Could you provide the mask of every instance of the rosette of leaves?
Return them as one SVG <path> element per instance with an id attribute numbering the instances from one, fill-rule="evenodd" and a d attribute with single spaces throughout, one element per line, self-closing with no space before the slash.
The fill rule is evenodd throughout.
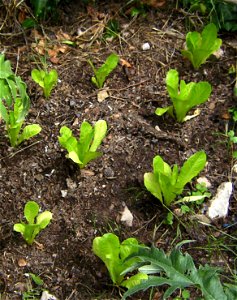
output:
<path id="1" fill-rule="evenodd" d="M 80 136 L 78 141 L 76 137 L 74 137 L 72 132 L 67 126 L 63 126 L 60 130 L 60 135 L 58 138 L 60 145 L 68 151 L 67 157 L 71 159 L 78 164 L 81 169 L 85 167 L 87 163 L 103 155 L 101 152 L 96 151 L 102 142 L 107 132 L 107 123 L 103 120 L 98 120 L 95 124 L 93 128 L 89 123 L 85 121 L 81 124 L 80 131 Z"/>
<path id="2" fill-rule="evenodd" d="M 24 125 L 25 118 L 28 113 L 30 105 L 30 101 L 26 91 L 26 84 L 22 81 L 20 77 L 15 75 L 11 69 L 10 61 L 5 60 L 3 53 L 0 56 L 0 116 L 5 122 L 5 126 L 8 138 L 12 147 L 16 147 L 25 140 L 27 140 L 36 135 L 41 131 L 41 127 L 37 124 L 33 124 L 25 126 L 22 130 L 23 123 Z"/>
<path id="3" fill-rule="evenodd" d="M 115 68 L 116 68 L 119 61 L 119 58 L 117 54 L 113 53 L 109 55 L 102 66 L 97 69 L 95 68 L 93 63 L 89 60 L 88 61 L 94 73 L 94 76 L 92 76 L 91 80 L 94 85 L 98 88 L 102 88 L 106 79 Z"/>
<path id="4" fill-rule="evenodd" d="M 49 72 L 48 72 L 44 70 L 33 69 L 31 73 L 31 76 L 34 81 L 43 89 L 44 96 L 48 99 L 50 95 L 52 90 L 56 85 L 58 80 L 58 74 L 56 70 L 52 70 Z"/>
<path id="5" fill-rule="evenodd" d="M 199 151 L 192 155 L 187 160 L 179 170 L 177 163 L 171 168 L 159 155 L 155 156 L 153 160 L 153 172 L 145 173 L 144 176 L 144 184 L 148 191 L 154 196 L 163 204 L 167 207 L 171 205 L 178 195 L 181 195 L 186 184 L 189 182 L 202 171 L 205 166 L 206 162 L 206 155 L 204 151 Z"/>
<path id="6" fill-rule="evenodd" d="M 197 69 L 199 68 L 201 64 L 205 63 L 206 61 L 210 56 L 212 54 L 219 49 L 222 43 L 221 39 L 217 38 L 217 29 L 215 25 L 216 24 L 211 23 L 207 25 L 206 25 L 201 33 L 195 31 L 193 32 L 189 32 L 186 36 L 186 47 L 187 49 L 181 51 L 182 55 L 190 60 L 194 68 Z"/>
<path id="7" fill-rule="evenodd" d="M 52 218 L 52 213 L 48 211 L 43 212 L 39 214 L 39 205 L 34 201 L 28 201 L 25 206 L 24 211 L 24 216 L 28 223 L 21 222 L 14 225 L 13 229 L 17 232 L 21 233 L 26 242 L 30 245 L 34 242 L 35 237 L 45 228 L 47 227 L 50 222 Z"/>
<path id="8" fill-rule="evenodd" d="M 129 262 L 125 262 L 125 259 L 129 257 L 130 255 L 138 252 L 138 248 L 140 245 L 135 238 L 129 238 L 120 243 L 119 238 L 115 234 L 111 233 L 107 233 L 100 237 L 96 237 L 93 241 L 93 250 L 94 254 L 98 256 L 105 264 L 109 272 L 111 279 L 116 286 L 121 286 L 125 287 L 130 288 L 139 284 L 143 280 L 145 280 L 149 277 L 145 274 L 139 273 L 125 278 L 125 275 L 120 274 L 137 262 L 137 259 L 131 260 Z"/>
<path id="9" fill-rule="evenodd" d="M 178 122 L 183 122 L 187 120 L 186 114 L 194 107 L 207 101 L 211 93 L 212 89 L 211 85 L 206 81 L 196 83 L 194 82 L 187 83 L 183 80 L 179 81 L 179 74 L 176 69 L 172 69 L 168 71 L 166 78 L 166 86 L 173 105 L 163 108 L 157 108 L 155 112 L 159 117 L 166 113 L 170 114 L 174 118 L 176 118 Z"/>
<path id="10" fill-rule="evenodd" d="M 19 116 L 19 120 L 23 120 L 27 114 L 30 106 L 30 102 L 29 97 L 26 91 L 26 84 L 21 80 L 20 76 L 16 76 L 12 70 L 11 65 L 9 60 L 5 60 L 4 54 L 0 54 L 0 113 L 3 119 L 7 114 L 9 109 L 13 107 L 15 99 L 20 98 L 22 103 L 22 107 L 23 107 Z"/>

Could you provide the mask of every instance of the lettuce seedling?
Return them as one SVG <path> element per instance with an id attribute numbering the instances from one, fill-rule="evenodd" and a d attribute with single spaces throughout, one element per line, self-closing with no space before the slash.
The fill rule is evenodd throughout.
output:
<path id="1" fill-rule="evenodd" d="M 143 280 L 145 280 L 149 277 L 145 274 L 139 273 L 134 275 L 127 279 L 125 279 L 125 276 L 120 274 L 128 268 L 135 264 L 137 260 L 136 258 L 128 262 L 124 262 L 125 259 L 129 257 L 129 256 L 138 252 L 139 245 L 138 241 L 134 238 L 129 238 L 120 243 L 119 238 L 115 234 L 107 233 L 100 237 L 96 237 L 93 241 L 93 250 L 94 254 L 98 256 L 105 264 L 109 272 L 111 279 L 115 285 L 130 288 L 138 284 Z"/>
<path id="2" fill-rule="evenodd" d="M 23 120 L 27 114 L 30 106 L 30 101 L 26 91 L 26 84 L 22 81 L 20 77 L 15 75 L 11 68 L 10 61 L 5 59 L 4 55 L 0 53 L 0 116 L 5 120 L 7 113 L 8 115 L 8 110 L 12 109 L 13 105 L 14 105 L 15 99 L 20 98 L 22 103 L 22 108 L 21 113 L 18 120 Z"/>
<path id="3" fill-rule="evenodd" d="M 67 157 L 71 159 L 78 164 L 81 169 L 84 168 L 87 163 L 93 160 L 102 155 L 102 153 L 96 151 L 102 142 L 107 132 L 107 124 L 105 120 L 100 120 L 95 123 L 94 128 L 87 122 L 85 120 L 81 125 L 79 142 L 73 135 L 71 130 L 67 126 L 63 126 L 60 130 L 60 136 L 58 138 L 60 145 L 68 151 Z"/>
<path id="4" fill-rule="evenodd" d="M 13 229 L 17 232 L 21 233 L 26 242 L 30 245 L 34 242 L 35 237 L 40 233 L 40 231 L 47 227 L 47 226 L 50 222 L 52 218 L 52 213 L 48 211 L 39 214 L 39 205 L 34 201 L 28 201 L 25 206 L 24 211 L 24 215 L 28 223 L 28 224 L 22 222 L 14 225 Z"/>
<path id="5" fill-rule="evenodd" d="M 189 32 L 186 36 L 186 47 L 187 49 L 181 51 L 182 55 L 190 60 L 194 68 L 197 69 L 199 68 L 201 64 L 205 63 L 207 59 L 212 54 L 219 49 L 222 43 L 221 39 L 217 38 L 217 30 L 216 26 L 212 23 L 204 27 L 204 28 L 201 34 L 195 31 L 193 32 Z"/>
<path id="6" fill-rule="evenodd" d="M 155 197 L 159 199 L 161 203 L 168 207 L 178 195 L 182 194 L 185 185 L 189 182 L 202 171 L 205 166 L 206 162 L 206 155 L 204 151 L 199 151 L 191 156 L 184 164 L 179 171 L 177 164 L 175 164 L 172 169 L 166 162 L 164 162 L 161 156 L 155 156 L 153 160 L 153 173 L 144 173 L 144 184 L 148 191 L 152 193 Z"/>
<path id="7" fill-rule="evenodd" d="M 36 135 L 40 132 L 42 128 L 37 124 L 33 124 L 25 126 L 22 131 L 22 127 L 24 122 L 20 117 L 23 109 L 23 105 L 21 100 L 22 99 L 18 98 L 15 101 L 13 111 L 8 111 L 4 116 L 2 115 L 3 118 L 6 124 L 6 128 L 8 137 L 9 137 L 10 143 L 12 147 L 16 147 L 24 141 L 27 140 Z"/>
<path id="8" fill-rule="evenodd" d="M 93 64 L 89 59 L 88 62 L 92 68 L 93 71 L 95 76 L 92 77 L 91 80 L 94 85 L 96 85 L 97 88 L 102 88 L 106 79 L 109 75 L 116 67 L 119 61 L 119 57 L 116 54 L 112 53 L 106 60 L 104 64 L 98 69 L 95 68 Z"/>
<path id="9" fill-rule="evenodd" d="M 191 82 L 186 84 L 184 80 L 181 80 L 179 86 L 179 74 L 176 69 L 172 69 L 168 71 L 166 78 L 166 86 L 173 105 L 163 108 L 157 108 L 155 112 L 159 117 L 167 112 L 173 117 L 177 119 L 178 122 L 182 122 L 186 121 L 186 115 L 189 110 L 197 105 L 198 105 L 207 101 L 211 93 L 212 89 L 211 85 L 207 82 L 201 82 L 197 83 Z"/>
<path id="10" fill-rule="evenodd" d="M 41 127 L 38 124 L 28 125 L 22 130 L 22 128 L 25 118 L 28 113 L 30 105 L 29 98 L 26 91 L 26 86 L 19 76 L 17 76 L 13 73 L 11 69 L 10 62 L 4 59 L 4 55 L 0 54 L 0 116 L 5 122 L 5 126 L 10 143 L 12 147 L 16 147 L 25 140 L 27 140 L 37 134 L 41 131 Z"/>
<path id="11" fill-rule="evenodd" d="M 32 69 L 31 75 L 32 79 L 41 87 L 42 87 L 44 95 L 48 99 L 50 95 L 52 90 L 56 85 L 58 80 L 58 74 L 56 70 L 55 69 L 48 72 L 47 71 L 34 69 L 33 71 Z"/>

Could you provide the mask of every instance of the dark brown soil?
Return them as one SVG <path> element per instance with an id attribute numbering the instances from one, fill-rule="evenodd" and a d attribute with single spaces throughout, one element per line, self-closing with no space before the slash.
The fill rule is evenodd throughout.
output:
<path id="1" fill-rule="evenodd" d="M 56 65 L 47 60 L 48 67 L 57 69 L 60 80 L 48 101 L 43 97 L 41 91 L 30 78 L 30 71 L 40 63 L 40 56 L 31 45 L 35 42 L 35 33 L 31 30 L 13 36 L 1 35 L 0 51 L 5 51 L 6 58 L 10 60 L 13 68 L 26 81 L 31 101 L 31 109 L 26 122 L 40 124 L 43 129 L 40 135 L 14 149 L 10 148 L 4 132 L 4 123 L 1 124 L 0 149 L 0 292 L 3 299 L 22 299 L 22 292 L 28 288 L 25 273 L 34 273 L 44 279 L 44 287 L 60 299 L 120 299 L 118 290 L 112 287 L 106 268 L 92 252 L 92 239 L 107 232 L 113 232 L 121 238 L 135 237 L 147 244 L 152 244 L 167 250 L 183 239 L 195 239 L 196 243 L 183 247 L 194 256 L 196 263 L 207 263 L 232 266 L 233 256 L 229 251 L 211 252 L 211 244 L 223 228 L 223 223 L 233 224 L 236 213 L 236 193 L 232 196 L 229 217 L 214 224 L 212 228 L 206 227 L 186 216 L 176 220 L 172 226 L 161 224 L 167 213 L 160 203 L 147 192 L 143 185 L 143 173 L 150 171 L 153 157 L 159 153 L 169 164 L 181 164 L 194 152 L 204 149 L 208 157 L 208 164 L 202 174 L 208 178 L 212 185 L 211 192 L 215 193 L 217 186 L 224 181 L 232 180 L 235 185 L 236 178 L 230 174 L 233 163 L 224 135 L 227 126 L 232 126 L 227 115 L 228 109 L 236 105 L 232 96 L 234 78 L 228 75 L 229 68 L 236 63 L 236 49 L 231 43 L 237 36 L 222 33 L 224 54 L 218 59 L 212 58 L 196 72 L 180 54 L 186 35 L 185 17 L 182 13 L 167 5 L 163 9 L 148 12 L 146 18 L 131 19 L 118 13 L 121 5 L 101 3 L 94 12 L 100 12 L 100 18 L 94 19 L 75 4 L 67 7 L 61 17 L 63 22 L 57 26 L 43 25 L 43 32 L 39 29 L 41 36 L 47 38 L 47 48 L 58 43 L 56 35 L 60 30 L 76 41 L 76 47 L 69 47 L 65 53 L 58 54 L 59 61 Z M 213 85 L 213 92 L 208 102 L 200 106 L 201 112 L 199 116 L 183 124 L 178 124 L 169 117 L 159 117 L 154 114 L 155 108 L 170 104 L 165 85 L 166 72 L 171 68 L 177 68 L 181 78 L 187 81 L 207 80 Z M 103 153 L 102 157 L 88 164 L 83 172 L 65 157 L 66 152 L 60 148 L 57 137 L 61 126 L 67 125 L 77 134 L 82 120 L 88 120 L 91 124 L 99 119 L 107 120 L 109 132 L 100 148 Z M 53 221 L 37 238 L 37 242 L 28 247 L 20 235 L 13 231 L 13 225 L 23 219 L 23 207 L 28 200 L 36 200 L 43 210 L 50 210 L 53 214 Z M 106 82 L 110 97 L 99 103 L 97 99 L 97 91 L 91 82 L 92 71 L 87 62 L 89 58 L 99 67 L 112 51 L 131 64 L 131 68 L 119 65 Z M 101 24 L 113 15 L 119 20 L 122 36 L 110 42 L 102 40 Z M 125 204 L 134 215 L 133 227 L 128 227 L 119 220 Z M 146 51 L 140 50 L 144 42 L 150 43 L 151 49 Z M 77 33 L 81 27 L 89 30 L 80 38 Z M 236 234 L 236 228 L 232 227 L 225 233 Z M 22 258 L 26 263 L 21 267 Z M 156 232 L 154 226 L 160 226 Z"/>

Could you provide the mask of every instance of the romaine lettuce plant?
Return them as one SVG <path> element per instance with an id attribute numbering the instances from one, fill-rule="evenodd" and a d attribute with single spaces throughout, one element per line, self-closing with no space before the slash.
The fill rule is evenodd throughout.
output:
<path id="1" fill-rule="evenodd" d="M 139 273 L 125 279 L 125 276 L 120 274 L 128 268 L 132 266 L 137 260 L 136 258 L 127 262 L 129 263 L 123 261 L 132 254 L 137 253 L 139 245 L 138 241 L 134 238 L 129 238 L 120 243 L 119 238 L 115 235 L 111 233 L 107 233 L 100 237 L 96 237 L 93 241 L 93 250 L 94 254 L 98 256 L 105 264 L 109 272 L 111 279 L 115 285 L 130 288 L 138 284 L 143 280 L 145 280 L 149 277 L 145 274 Z"/>
<path id="2" fill-rule="evenodd" d="M 211 85 L 207 82 L 201 82 L 197 83 L 191 82 L 186 84 L 184 80 L 181 80 L 179 86 L 179 74 L 176 69 L 172 69 L 168 71 L 166 78 L 166 86 L 173 105 L 163 108 L 157 108 L 155 112 L 159 117 L 167 112 L 173 117 L 176 118 L 178 122 L 184 122 L 186 115 L 190 109 L 198 105 L 207 101 L 211 93 L 212 89 Z"/>
<path id="3" fill-rule="evenodd" d="M 9 60 L 5 60 L 4 54 L 0 54 L 0 113 L 3 118 L 7 113 L 7 112 L 13 105 L 16 98 L 20 98 L 22 102 L 23 108 L 21 112 L 20 119 L 25 119 L 23 118 L 27 115 L 30 105 L 30 101 L 26 91 L 26 84 L 21 80 L 20 76 L 16 76 L 12 70 L 11 65 Z"/>
<path id="4" fill-rule="evenodd" d="M 34 242 L 35 237 L 45 228 L 47 227 L 50 222 L 52 218 L 52 213 L 48 211 L 43 212 L 39 214 L 39 205 L 34 201 L 28 201 L 25 206 L 24 211 L 24 215 L 28 223 L 28 224 L 22 222 L 14 225 L 13 229 L 17 232 L 21 233 L 26 242 L 30 245 Z"/>
<path id="5" fill-rule="evenodd" d="M 60 145 L 68 151 L 67 157 L 71 159 L 78 164 L 80 168 L 84 168 L 87 163 L 93 160 L 102 155 L 102 153 L 96 151 L 102 142 L 107 132 L 107 124 L 105 120 L 100 120 L 95 123 L 94 128 L 87 122 L 85 120 L 81 125 L 79 142 L 73 135 L 71 130 L 67 126 L 63 126 L 60 130 L 60 136 L 58 138 Z"/>
<path id="6" fill-rule="evenodd" d="M 185 185 L 189 182 L 202 171 L 205 166 L 206 162 L 206 155 L 204 151 L 199 151 L 194 154 L 190 157 L 186 161 L 179 171 L 177 164 L 175 164 L 172 168 L 163 160 L 161 156 L 155 156 L 153 160 L 153 172 L 145 173 L 144 176 L 144 184 L 148 191 L 152 193 L 161 203 L 168 207 L 175 199 L 178 195 L 182 194 Z"/>
<path id="7" fill-rule="evenodd" d="M 204 27 L 204 28 L 201 34 L 195 31 L 193 32 L 189 32 L 186 36 L 186 47 L 187 49 L 181 51 L 182 55 L 190 60 L 194 68 L 197 69 L 199 68 L 201 64 L 205 63 L 207 59 L 212 54 L 219 49 L 222 43 L 221 39 L 217 38 L 217 30 L 216 26 L 212 23 L 211 23 Z"/>
<path id="8" fill-rule="evenodd" d="M 2 53 L 0 56 L 0 116 L 5 122 L 6 131 L 12 147 L 16 147 L 25 140 L 29 139 L 37 134 L 41 131 L 41 127 L 39 125 L 35 124 L 25 126 L 23 130 L 22 129 L 23 124 L 26 116 L 29 110 L 30 104 L 29 98 L 26 91 L 26 86 L 19 76 L 17 76 L 13 73 L 11 69 L 10 62 L 4 59 L 4 55 Z"/>
<path id="9" fill-rule="evenodd" d="M 13 111 L 8 111 L 3 117 L 4 120 L 6 124 L 6 128 L 8 137 L 9 137 L 10 143 L 12 147 L 16 147 L 24 141 L 27 140 L 36 135 L 41 131 L 41 127 L 37 124 L 33 124 L 25 126 L 22 131 L 22 127 L 25 120 L 21 120 L 20 118 L 23 108 L 22 102 L 20 98 L 17 98 L 15 101 Z"/>
<path id="10" fill-rule="evenodd" d="M 106 79 L 109 75 L 116 67 L 119 61 L 119 56 L 113 53 L 106 59 L 105 63 L 100 67 L 101 68 L 96 69 L 93 64 L 89 59 L 88 62 L 92 68 L 94 75 L 91 79 L 92 83 L 98 88 L 102 88 Z"/>
<path id="11" fill-rule="evenodd" d="M 233 284 L 222 284 L 219 275 L 221 269 L 207 265 L 203 266 L 201 265 L 197 268 L 194 263 L 193 258 L 187 253 L 183 254 L 180 250 L 181 245 L 191 241 L 183 241 L 174 248 L 169 254 L 165 254 L 164 251 L 152 246 L 150 248 L 146 247 L 140 247 L 136 253 L 133 253 L 124 261 L 129 264 L 134 258 L 139 260 L 140 262 L 133 263 L 133 266 L 122 272 L 122 276 L 132 271 L 137 270 L 141 273 L 148 275 L 148 279 L 128 289 L 128 291 L 124 293 L 122 300 L 123 300 L 137 292 L 146 290 L 149 288 L 154 287 L 165 286 L 166 290 L 162 298 L 163 299 L 174 299 L 170 296 L 178 289 L 182 289 L 192 287 L 200 290 L 205 300 L 232 300 L 237 299 L 237 287 Z"/>
<path id="12" fill-rule="evenodd" d="M 56 85 L 58 80 L 58 74 L 56 70 L 55 69 L 48 72 L 44 70 L 40 70 L 34 69 L 33 71 L 32 69 L 31 75 L 32 79 L 41 87 L 42 87 L 44 95 L 48 99 L 50 95 L 52 90 Z"/>

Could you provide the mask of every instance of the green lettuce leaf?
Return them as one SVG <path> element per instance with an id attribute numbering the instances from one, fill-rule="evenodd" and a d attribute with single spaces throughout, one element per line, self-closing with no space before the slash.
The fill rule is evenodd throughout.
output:
<path id="1" fill-rule="evenodd" d="M 205 166 L 206 160 L 206 155 L 203 151 L 199 151 L 190 157 L 184 164 L 179 172 L 178 166 L 175 164 L 172 169 L 160 156 L 156 156 L 153 160 L 153 173 L 144 173 L 144 184 L 148 191 L 154 196 L 161 201 L 161 203 L 169 207 L 178 195 L 182 194 L 184 186 L 200 173 Z"/>
<path id="2" fill-rule="evenodd" d="M 178 122 L 183 122 L 186 115 L 188 111 L 197 105 L 201 104 L 208 100 L 212 90 L 211 85 L 207 82 L 203 82 L 195 83 L 193 82 L 186 84 L 184 80 L 180 80 L 180 89 L 178 84 L 179 80 L 179 75 L 176 69 L 172 69 L 168 71 L 166 78 L 166 84 L 169 95 L 172 101 L 176 117 Z M 155 113 L 159 115 L 160 109 Z"/>
<path id="3" fill-rule="evenodd" d="M 100 120 L 95 123 L 94 128 L 87 122 L 85 121 L 81 124 L 79 141 L 73 136 L 72 132 L 68 127 L 64 126 L 60 129 L 60 136 L 58 138 L 60 145 L 68 151 L 67 157 L 71 159 L 78 164 L 80 168 L 84 168 L 88 162 L 97 158 L 103 154 L 101 152 L 97 152 L 96 149 L 98 148 L 106 134 L 107 130 L 107 124 L 104 120 Z"/>
<path id="4" fill-rule="evenodd" d="M 90 60 L 88 62 L 92 68 L 95 75 L 95 76 L 92 77 L 92 81 L 98 88 L 102 88 L 106 79 L 109 75 L 116 67 L 119 61 L 119 56 L 113 53 L 106 59 L 106 60 L 104 64 L 99 68 L 96 70 L 93 64 Z"/>
<path id="5" fill-rule="evenodd" d="M 222 43 L 221 39 L 217 38 L 217 30 L 216 26 L 212 23 L 211 23 L 204 27 L 204 28 L 201 34 L 197 32 L 189 32 L 186 36 L 186 44 L 187 50 L 183 50 L 181 51 L 182 55 L 190 60 L 193 65 L 194 68 L 197 69 L 199 68 L 201 64 L 205 63 L 207 59 L 212 54 L 219 49 Z"/>
<path id="6" fill-rule="evenodd" d="M 139 275 L 137 274 L 127 279 L 124 278 L 123 271 L 130 267 L 130 266 L 136 262 L 136 258 L 131 260 L 130 262 L 123 262 L 126 258 L 138 251 L 138 247 L 139 243 L 135 238 L 129 238 L 120 243 L 119 238 L 115 235 L 111 233 L 107 233 L 100 237 L 96 237 L 93 241 L 93 245 L 92 247 L 94 254 L 98 256 L 105 264 L 109 272 L 111 279 L 114 284 L 124 286 L 129 288 L 134 286 L 139 283 L 143 280 L 147 279 L 147 275 L 143 274 Z"/>

